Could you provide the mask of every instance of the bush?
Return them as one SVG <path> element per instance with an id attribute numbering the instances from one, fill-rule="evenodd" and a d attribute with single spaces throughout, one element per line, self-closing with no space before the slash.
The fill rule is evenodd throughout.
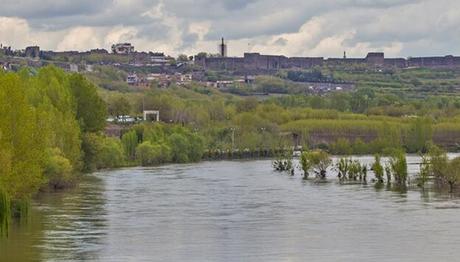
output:
<path id="1" fill-rule="evenodd" d="M 174 133 L 169 138 L 169 144 L 171 145 L 172 153 L 172 161 L 176 163 L 185 163 L 189 161 L 189 154 L 190 146 L 188 142 L 186 137 L 182 134 Z"/>
<path id="2" fill-rule="evenodd" d="M 108 168 L 113 168 L 121 166 L 124 164 L 124 152 L 121 144 L 119 140 L 115 138 L 105 137 L 102 141 L 101 147 L 99 149 L 97 165 L 97 169 Z"/>
<path id="3" fill-rule="evenodd" d="M 75 182 L 74 180 L 75 178 L 72 174 L 73 169 L 71 164 L 69 160 L 63 156 L 61 151 L 59 149 L 55 148 L 48 153 L 49 155 L 48 159 L 45 165 L 44 172 L 45 176 L 48 181 L 48 185 L 55 189 L 62 188 Z"/>
<path id="4" fill-rule="evenodd" d="M 83 136 L 82 147 L 84 154 L 84 171 L 88 172 L 92 172 L 97 169 L 106 168 L 111 168 L 123 165 L 124 161 L 124 152 L 121 143 L 115 138 L 111 138 L 103 136 L 93 133 L 87 133 Z"/>
<path id="5" fill-rule="evenodd" d="M 137 134 L 135 130 L 131 130 L 123 135 L 121 139 L 122 144 L 127 158 L 131 160 L 134 160 L 135 158 L 136 148 L 138 144 L 138 138 Z"/>
<path id="6" fill-rule="evenodd" d="M 161 146 L 152 144 L 151 142 L 147 141 L 139 145 L 136 149 L 136 158 L 139 163 L 143 166 L 151 166 L 160 164 L 163 160 Z"/>

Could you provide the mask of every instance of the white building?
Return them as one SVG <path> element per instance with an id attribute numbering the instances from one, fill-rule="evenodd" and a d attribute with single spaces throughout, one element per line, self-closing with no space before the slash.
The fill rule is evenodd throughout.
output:
<path id="1" fill-rule="evenodd" d="M 126 80 L 129 85 L 134 85 L 138 84 L 139 80 L 138 76 L 135 74 L 130 74 L 127 76 L 127 80 Z"/>
<path id="2" fill-rule="evenodd" d="M 74 64 L 70 64 L 69 67 L 70 72 L 79 72 L 79 70 L 78 65 Z"/>

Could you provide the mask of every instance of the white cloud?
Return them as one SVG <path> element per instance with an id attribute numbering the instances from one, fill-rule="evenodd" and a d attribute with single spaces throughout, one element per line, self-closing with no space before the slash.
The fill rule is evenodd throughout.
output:
<path id="1" fill-rule="evenodd" d="M 70 30 L 57 45 L 57 51 L 72 50 L 87 50 L 100 47 L 102 43 L 100 35 L 97 29 L 89 27 L 77 27 Z"/>
<path id="2" fill-rule="evenodd" d="M 390 56 L 460 54 L 460 35 L 454 33 L 460 25 L 460 3 L 456 0 L 340 0 L 333 1 L 315 0 L 253 0 L 249 1 L 235 0 L 108 0 L 91 7 L 87 6 L 89 0 L 78 1 L 62 0 L 2 0 L 10 2 L 6 8 L 0 9 L 0 42 L 19 48 L 35 44 L 40 45 L 42 49 L 75 50 L 86 50 L 92 48 L 110 48 L 112 43 L 129 41 L 139 50 L 161 51 L 174 55 L 181 53 L 194 54 L 201 51 L 216 52 L 218 42 L 221 36 L 226 37 L 229 45 L 228 51 L 231 56 L 239 56 L 248 51 L 293 56 L 317 56 L 334 57 L 341 56 L 346 49 L 348 56 L 360 57 L 371 51 L 384 51 Z"/>

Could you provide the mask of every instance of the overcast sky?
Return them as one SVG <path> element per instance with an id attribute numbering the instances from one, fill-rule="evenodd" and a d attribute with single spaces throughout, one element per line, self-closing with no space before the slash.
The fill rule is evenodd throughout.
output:
<path id="1" fill-rule="evenodd" d="M 203 51 L 216 53 L 219 40 L 223 35 L 228 41 L 228 53 L 232 56 L 240 56 L 246 51 L 293 56 L 310 56 L 341 57 L 345 50 L 349 57 L 360 57 L 371 51 L 385 51 L 387 56 L 460 55 L 460 0 L 454 0 L 184 0 L 0 0 L 0 42 L 18 49 L 30 45 L 39 45 L 42 49 L 63 50 L 86 50 L 94 48 L 109 48 L 114 42 L 131 42 L 137 50 L 163 52 L 173 55 L 184 53 L 191 55 Z"/>

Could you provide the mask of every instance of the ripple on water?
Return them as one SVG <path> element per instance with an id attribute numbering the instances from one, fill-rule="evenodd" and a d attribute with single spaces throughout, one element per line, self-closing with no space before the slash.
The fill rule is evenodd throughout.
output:
<path id="1" fill-rule="evenodd" d="M 11 237 L 34 236 L 17 242 L 22 245 L 0 245 L 3 254 L 21 249 L 24 254 L 33 254 L 32 249 L 37 250 L 44 261 L 303 261 L 401 261 L 455 261 L 460 255 L 457 246 L 460 230 L 458 223 L 460 200 L 448 194 L 428 190 L 423 192 L 410 188 L 405 192 L 397 192 L 392 188 L 376 188 L 372 185 L 342 185 L 334 178 L 328 179 L 327 183 L 318 183 L 316 179 L 302 180 L 301 175 L 290 176 L 273 172 L 269 161 L 228 161 L 146 168 L 134 168 L 103 172 L 88 177 L 76 190 L 44 197 L 38 200 L 32 211 L 38 221 L 34 227 L 20 227 Z M 410 176 L 417 172 L 419 159 L 411 155 L 408 159 Z M 368 164 L 372 162 L 372 156 L 360 158 Z"/>

